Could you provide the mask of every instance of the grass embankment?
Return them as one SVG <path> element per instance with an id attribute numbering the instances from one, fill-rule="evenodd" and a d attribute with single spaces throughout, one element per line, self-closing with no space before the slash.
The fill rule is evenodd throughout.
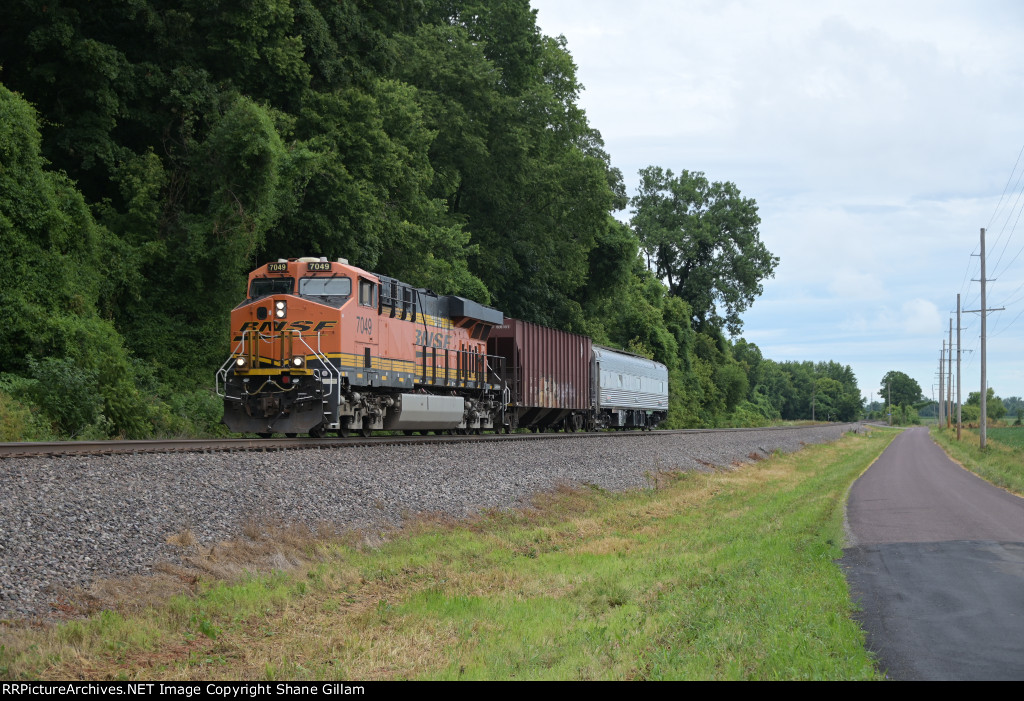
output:
<path id="1" fill-rule="evenodd" d="M 320 560 L 303 570 L 251 576 L 234 583 L 200 581 L 197 591 L 136 612 L 104 612 L 48 630 L 7 630 L 0 653 L 0 675 L 7 678 L 166 679 L 700 679 L 878 679 L 859 627 L 852 619 L 846 582 L 834 561 L 841 556 L 843 500 L 849 485 L 891 441 L 895 431 L 881 430 L 731 469 L 657 476 L 650 489 L 614 494 L 599 489 L 563 490 L 540 498 L 535 508 L 524 512 L 494 512 L 459 523 L 423 521 L 377 547 L 310 541 L 306 549 Z"/>
<path id="2" fill-rule="evenodd" d="M 966 429 L 961 432 L 962 440 L 957 442 L 955 428 L 949 429 L 931 428 L 931 435 L 950 457 L 969 470 L 986 480 L 1019 496 L 1024 496 L 1024 428 L 988 428 L 986 432 L 987 439 L 985 452 L 980 451 L 980 438 L 977 429 Z"/>

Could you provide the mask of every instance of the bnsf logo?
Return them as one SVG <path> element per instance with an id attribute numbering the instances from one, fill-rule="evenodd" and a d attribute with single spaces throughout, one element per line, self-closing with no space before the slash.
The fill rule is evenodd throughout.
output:
<path id="1" fill-rule="evenodd" d="M 239 330 L 240 334 L 249 331 L 255 331 L 259 333 L 275 332 L 278 333 L 288 330 L 293 330 L 301 332 L 311 331 L 316 332 L 333 327 L 338 322 L 334 321 L 321 321 L 314 326 L 312 321 L 301 320 L 292 322 L 280 321 L 252 321 L 244 323 Z M 234 340 L 240 340 L 239 336 Z"/>
<path id="2" fill-rule="evenodd" d="M 415 333 L 415 338 L 414 345 L 419 346 L 423 346 L 448 349 L 449 347 L 451 336 L 446 334 L 423 331 L 417 329 Z"/>

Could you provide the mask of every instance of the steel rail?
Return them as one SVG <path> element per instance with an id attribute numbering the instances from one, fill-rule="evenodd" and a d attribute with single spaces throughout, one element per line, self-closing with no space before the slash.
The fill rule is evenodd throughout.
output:
<path id="1" fill-rule="evenodd" d="M 796 430 L 816 427 L 863 425 L 859 424 L 821 424 L 743 428 L 680 429 L 648 432 L 621 430 L 586 432 L 549 432 L 471 435 L 375 435 L 368 438 L 357 437 L 307 438 L 266 438 L 182 439 L 37 442 L 0 443 L 0 459 L 75 456 L 97 456 L 119 454 L 241 452 L 257 452 L 310 449 L 331 449 L 391 445 L 422 444 L 454 444 L 458 443 L 527 440 L 610 439 L 636 436 Z"/>

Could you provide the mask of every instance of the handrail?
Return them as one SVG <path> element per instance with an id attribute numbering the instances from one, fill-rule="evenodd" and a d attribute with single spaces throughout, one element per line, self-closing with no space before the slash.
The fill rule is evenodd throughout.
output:
<path id="1" fill-rule="evenodd" d="M 335 367 L 328 357 L 321 351 L 321 338 L 322 334 L 319 331 L 316 335 L 316 348 L 312 347 L 300 333 L 298 338 L 302 343 L 321 363 L 321 369 L 314 371 L 314 375 L 320 383 L 321 387 L 321 396 L 323 396 L 324 374 L 329 379 L 334 380 L 335 390 L 336 406 L 340 406 L 341 400 L 341 380 L 340 367 L 335 373 Z"/>
<path id="2" fill-rule="evenodd" d="M 215 373 L 215 391 L 220 396 L 225 397 L 228 371 L 237 357 L 246 357 L 250 367 L 256 367 L 259 354 L 257 344 L 251 343 L 254 335 L 263 343 L 273 344 L 280 339 L 282 361 L 294 354 L 295 338 L 298 338 L 302 346 L 320 362 L 322 367 L 314 370 L 314 374 L 323 385 L 323 378 L 340 380 L 340 371 L 335 372 L 334 366 L 321 348 L 322 333 L 317 332 L 315 347 L 309 343 L 306 336 L 294 330 L 290 329 L 280 333 L 265 334 L 249 330 L 243 331 L 240 339 L 227 359 Z M 340 400 L 340 381 L 337 394 Z M 225 386 L 223 393 L 220 388 L 222 382 Z M 282 370 L 288 369 L 283 365 Z"/>
<path id="3" fill-rule="evenodd" d="M 227 359 L 218 370 L 215 374 L 215 393 L 222 398 L 226 396 L 227 375 L 229 366 L 233 364 L 236 357 L 244 352 L 244 346 L 246 335 L 250 332 L 247 330 L 243 332 L 238 343 Z M 224 391 L 220 391 L 220 383 L 223 379 Z"/>

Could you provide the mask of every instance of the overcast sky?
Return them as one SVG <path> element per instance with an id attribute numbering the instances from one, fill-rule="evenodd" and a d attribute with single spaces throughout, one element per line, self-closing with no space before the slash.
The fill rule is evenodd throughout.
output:
<path id="1" fill-rule="evenodd" d="M 532 0 L 543 33 L 565 36 L 584 88 L 580 101 L 592 126 L 602 133 L 614 166 L 623 172 L 630 194 L 635 194 L 639 169 L 649 166 L 704 172 L 711 181 L 730 181 L 759 204 L 762 242 L 782 261 L 745 317 L 743 336 L 772 360 L 832 360 L 852 366 L 865 399 L 877 393 L 882 376 L 890 369 L 908 373 L 930 397 L 937 382 L 939 354 L 959 292 L 965 309 L 980 309 L 978 231 L 987 227 L 989 289 L 987 306 L 1007 308 L 989 316 L 988 383 L 999 396 L 1024 396 L 1024 221 L 1016 222 L 1024 205 L 1024 160 L 1017 162 L 1024 143 L 1024 2 L 961 1 L 753 2 L 659 0 Z M 963 398 L 980 387 L 980 314 L 966 314 L 963 321 Z"/>

